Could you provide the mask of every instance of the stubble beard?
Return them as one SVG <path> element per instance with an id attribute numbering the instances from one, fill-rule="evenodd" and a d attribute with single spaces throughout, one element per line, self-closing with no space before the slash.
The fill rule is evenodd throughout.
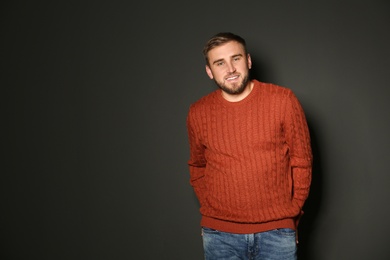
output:
<path id="1" fill-rule="evenodd" d="M 238 95 L 244 92 L 249 82 L 249 76 L 247 73 L 240 84 L 233 84 L 232 87 L 228 87 L 227 85 L 222 82 L 217 82 L 219 81 L 214 80 L 217 86 L 223 91 L 228 94 L 233 95 Z"/>

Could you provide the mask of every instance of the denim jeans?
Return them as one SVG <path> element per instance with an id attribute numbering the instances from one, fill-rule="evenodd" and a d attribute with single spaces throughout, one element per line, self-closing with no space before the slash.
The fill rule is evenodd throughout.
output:
<path id="1" fill-rule="evenodd" d="M 279 229 L 253 234 L 235 234 L 223 232 L 203 227 L 202 230 L 204 251 L 206 260 L 235 260 L 239 259 L 268 260 L 297 260 L 297 247 L 295 238 L 296 234 L 294 230 L 290 229 Z"/>

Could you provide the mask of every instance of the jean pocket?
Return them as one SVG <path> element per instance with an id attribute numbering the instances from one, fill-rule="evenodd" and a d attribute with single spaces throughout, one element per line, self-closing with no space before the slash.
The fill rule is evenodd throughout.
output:
<path id="1" fill-rule="evenodd" d="M 220 233 L 220 231 L 213 229 L 205 227 L 202 227 L 202 231 L 203 233 L 214 234 Z"/>
<path id="2" fill-rule="evenodd" d="M 294 237 L 296 235 L 296 231 L 292 229 L 288 228 L 279 228 L 281 229 L 276 229 L 275 232 L 280 235 L 290 237 Z"/>

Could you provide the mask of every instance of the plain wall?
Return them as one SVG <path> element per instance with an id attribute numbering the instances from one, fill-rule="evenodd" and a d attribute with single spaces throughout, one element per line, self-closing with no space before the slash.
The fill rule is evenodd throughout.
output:
<path id="1" fill-rule="evenodd" d="M 366 259 L 388 259 L 390 252 L 388 241 L 390 210 L 388 203 L 390 196 L 389 142 L 390 54 L 390 3 L 385 1 L 216 1 L 121 1 L 63 1 L 10 1 L 1 4 L 0 19 L 1 38 L 0 47 L 2 99 L 2 150 L 0 235 L 1 241 L 0 259 L 202 259 L 202 243 L 200 233 L 198 203 L 190 185 L 187 163 L 189 154 L 185 121 L 189 105 L 216 88 L 206 75 L 201 51 L 207 39 L 219 31 L 231 31 L 246 38 L 253 62 L 252 73 L 257 79 L 291 88 L 304 106 L 311 133 L 314 156 L 313 185 L 299 229 L 299 259 L 321 260 Z"/>

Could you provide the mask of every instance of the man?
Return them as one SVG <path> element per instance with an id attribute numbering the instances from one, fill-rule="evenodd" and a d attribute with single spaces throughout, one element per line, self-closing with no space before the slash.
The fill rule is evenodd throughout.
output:
<path id="1" fill-rule="evenodd" d="M 219 33 L 210 39 L 205 46 L 203 52 L 206 62 L 206 74 L 217 83 L 219 89 L 207 95 L 191 105 L 188 115 L 187 123 L 190 147 L 190 158 L 188 162 L 190 171 L 190 182 L 198 198 L 202 217 L 201 221 L 205 259 L 296 259 L 296 233 L 298 221 L 302 213 L 302 208 L 309 192 L 311 180 L 312 157 L 309 133 L 304 113 L 298 100 L 290 89 L 249 79 L 249 74 L 252 64 L 251 56 L 247 53 L 245 40 L 239 36 L 231 33 Z"/>

